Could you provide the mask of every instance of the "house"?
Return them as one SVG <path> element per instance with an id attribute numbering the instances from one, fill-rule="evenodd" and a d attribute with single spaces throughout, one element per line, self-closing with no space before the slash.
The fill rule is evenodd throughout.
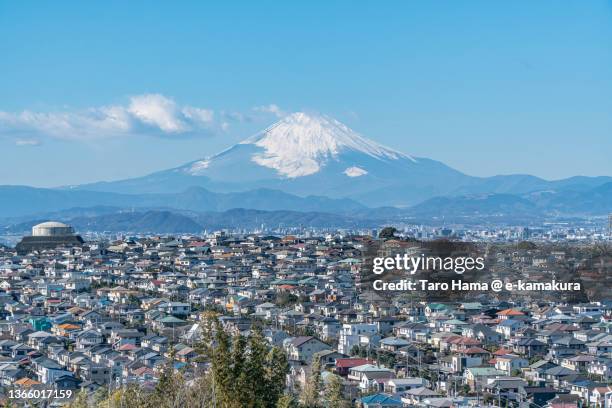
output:
<path id="1" fill-rule="evenodd" d="M 513 350 L 518 353 L 530 357 L 538 355 L 542 355 L 546 354 L 548 348 L 546 344 L 536 339 L 532 338 L 521 338 L 513 345 Z"/>
<path id="2" fill-rule="evenodd" d="M 585 342 L 579 340 L 572 336 L 567 336 L 553 341 L 550 350 L 550 354 L 554 357 L 558 358 L 570 355 L 574 355 L 586 349 Z"/>
<path id="3" fill-rule="evenodd" d="M 580 398 L 576 395 L 566 394 L 558 395 L 558 396 L 549 402 L 548 407 L 553 408 L 578 408 L 579 406 Z"/>
<path id="4" fill-rule="evenodd" d="M 358 400 L 363 408 L 392 408 L 401 407 L 403 404 L 401 400 L 396 399 L 388 394 L 379 393 L 363 397 Z"/>
<path id="5" fill-rule="evenodd" d="M 481 343 L 486 345 L 491 344 L 498 344 L 501 339 L 501 335 L 487 326 L 479 323 L 479 324 L 470 325 L 462 328 L 462 336 L 476 339 L 480 341 Z"/>
<path id="6" fill-rule="evenodd" d="M 520 386 L 518 390 L 518 402 L 521 403 L 526 402 L 536 406 L 543 406 L 549 401 L 555 398 L 558 390 L 548 387 L 540 387 L 524 386 Z"/>
<path id="7" fill-rule="evenodd" d="M 320 363 L 321 367 L 327 367 L 325 366 L 333 367 L 337 359 L 347 358 L 348 356 L 338 352 L 331 350 L 324 350 L 316 353 L 313 357 L 318 358 Z"/>
<path id="8" fill-rule="evenodd" d="M 389 379 L 395 378 L 395 373 L 391 370 L 382 372 L 373 370 L 363 372 L 358 386 L 361 392 L 369 392 L 373 391 L 376 392 L 383 391 L 385 382 Z"/>
<path id="9" fill-rule="evenodd" d="M 431 332 L 431 328 L 423 323 L 413 322 L 404 322 L 406 323 L 401 323 L 395 326 L 393 330 L 395 335 L 414 341 L 424 341 Z"/>
<path id="10" fill-rule="evenodd" d="M 350 380 L 358 383 L 361 391 L 369 391 L 373 389 L 376 391 L 380 391 L 384 388 L 384 384 L 383 380 L 395 378 L 395 374 L 393 370 L 386 368 L 370 364 L 365 364 L 360 366 L 356 366 L 349 369 L 349 373 L 347 377 Z"/>
<path id="11" fill-rule="evenodd" d="M 188 316 L 191 311 L 191 306 L 189 303 L 175 302 L 167 302 L 161 306 L 162 311 L 166 312 L 166 313 L 176 317 L 184 317 Z"/>
<path id="12" fill-rule="evenodd" d="M 76 390 L 79 386 L 81 382 L 80 380 L 71 375 L 64 375 L 54 379 L 53 384 L 56 389 L 65 390 Z"/>
<path id="13" fill-rule="evenodd" d="M 599 360 L 596 357 L 588 355 L 575 355 L 577 356 L 563 358 L 561 362 L 561 366 L 568 368 L 575 371 L 587 371 L 587 368 Z"/>
<path id="14" fill-rule="evenodd" d="M 179 361 L 184 362 L 188 362 L 192 360 L 198 356 L 198 355 L 195 351 L 195 350 L 190 347 L 185 347 L 176 352 L 176 357 Z"/>
<path id="15" fill-rule="evenodd" d="M 37 376 L 37 378 L 41 383 L 50 385 L 54 383 L 56 379 L 65 376 L 73 376 L 72 372 L 66 370 L 56 362 L 45 357 L 41 357 L 36 359 L 32 360 L 33 368 Z"/>
<path id="16" fill-rule="evenodd" d="M 596 407 L 608 407 L 612 406 L 612 386 L 608 385 L 609 386 L 598 386 L 593 388 L 589 396 L 588 400 L 590 405 Z"/>
<path id="17" fill-rule="evenodd" d="M 518 401 L 519 397 L 519 389 L 528 385 L 527 381 L 519 377 L 505 376 L 487 380 L 487 382 L 482 389 L 486 392 L 499 395 L 506 400 L 511 401 Z"/>
<path id="18" fill-rule="evenodd" d="M 93 330 L 84 330 L 76 335 L 76 349 L 81 350 L 104 343 L 104 339 L 103 335 L 97 331 Z"/>
<path id="19" fill-rule="evenodd" d="M 426 387 L 418 387 L 416 388 L 410 389 L 403 393 L 402 394 L 401 401 L 406 405 L 417 405 L 427 399 L 440 397 L 440 394 Z"/>
<path id="20" fill-rule="evenodd" d="M 516 332 L 524 326 L 524 322 L 522 320 L 508 319 L 503 320 L 497 325 L 495 330 L 500 334 L 506 339 L 512 338 Z"/>
<path id="21" fill-rule="evenodd" d="M 466 384 L 474 391 L 481 390 L 484 385 L 486 385 L 489 379 L 505 375 L 505 372 L 499 370 L 493 367 L 470 367 L 465 370 L 464 375 L 464 379 Z"/>
<path id="22" fill-rule="evenodd" d="M 423 378 L 395 378 L 387 381 L 385 385 L 385 392 L 393 394 L 400 393 L 414 388 L 427 387 L 429 386 L 429 382 Z"/>
<path id="23" fill-rule="evenodd" d="M 587 367 L 587 373 L 597 378 L 603 382 L 609 382 L 612 377 L 612 360 L 606 360 L 599 360 L 595 361 Z"/>
<path id="24" fill-rule="evenodd" d="M 528 366 L 529 363 L 527 359 L 521 357 L 516 355 L 509 354 L 505 355 L 496 357 L 495 368 L 499 370 L 504 372 L 507 376 L 513 375 L 514 372 Z"/>
<path id="25" fill-rule="evenodd" d="M 351 350 L 354 346 L 358 346 L 362 344 L 362 336 L 367 338 L 376 334 L 378 330 L 376 324 L 358 323 L 353 324 L 344 324 L 339 334 L 339 338 L 338 351 L 344 354 L 350 354 Z"/>
<path id="26" fill-rule="evenodd" d="M 312 336 L 301 336 L 290 339 L 286 339 L 290 341 L 285 341 L 285 349 L 290 360 L 295 360 L 305 362 L 310 362 L 314 354 L 321 351 L 330 349 L 329 345 Z"/>
<path id="27" fill-rule="evenodd" d="M 335 370 L 336 374 L 343 376 L 347 376 L 349 374 L 349 370 L 354 367 L 360 366 L 372 363 L 372 361 L 364 358 L 340 358 L 335 360 Z"/>
<path id="28" fill-rule="evenodd" d="M 546 370 L 541 374 L 540 378 L 543 378 L 547 384 L 551 384 L 556 387 L 559 387 L 564 378 L 578 374 L 576 371 L 560 366 L 556 366 Z"/>
<path id="29" fill-rule="evenodd" d="M 140 339 L 145 336 L 143 333 L 135 329 L 118 329 L 111 332 L 110 340 L 114 348 L 118 348 L 126 344 L 140 345 Z"/>
<path id="30" fill-rule="evenodd" d="M 393 352 L 397 351 L 402 348 L 411 344 L 410 342 L 405 339 L 397 337 L 388 337 L 380 340 L 380 345 L 381 349 Z"/>

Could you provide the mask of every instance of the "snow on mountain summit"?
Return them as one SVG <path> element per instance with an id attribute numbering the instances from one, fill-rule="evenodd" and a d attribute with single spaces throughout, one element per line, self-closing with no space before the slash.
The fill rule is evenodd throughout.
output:
<path id="1" fill-rule="evenodd" d="M 408 156 L 385 147 L 363 137 L 337 120 L 321 115 L 313 115 L 300 112 L 291 114 L 260 133 L 246 140 L 241 144 L 253 144 L 265 150 L 252 156 L 252 160 L 262 166 L 274 169 L 283 176 L 290 178 L 300 177 L 316 173 L 323 167 L 326 161 L 347 150 L 366 154 L 377 159 L 390 159 L 409 158 Z"/>
<path id="2" fill-rule="evenodd" d="M 441 196 L 478 181 L 437 161 L 426 158 L 416 159 L 367 139 L 340 122 L 327 116 L 300 112 L 288 115 L 273 125 L 249 138 L 214 155 L 145 176 L 92 187 L 104 191 L 156 193 L 181 192 L 195 186 L 204 188 L 212 192 L 225 193 L 258 190 L 261 197 L 280 191 L 302 197 L 314 195 L 335 198 L 350 198 L 368 205 L 388 205 L 407 206 L 435 196 Z M 232 205 L 241 206 L 239 201 Z"/>
<path id="3" fill-rule="evenodd" d="M 253 146 L 257 150 L 251 153 L 248 159 L 258 165 L 275 171 L 278 175 L 288 178 L 296 178 L 317 173 L 330 161 L 337 160 L 339 156 L 348 153 L 355 153 L 379 160 L 391 160 L 406 159 L 415 162 L 413 158 L 383 146 L 371 140 L 365 138 L 342 123 L 332 118 L 322 115 L 299 112 L 289 115 L 262 131 L 232 147 L 214 156 L 193 163 L 185 170 L 192 175 L 201 175 L 206 173 L 210 166 L 214 164 L 216 159 L 228 154 L 240 146 Z M 369 173 L 365 168 L 349 167 L 344 173 L 350 177 L 360 176 Z"/>

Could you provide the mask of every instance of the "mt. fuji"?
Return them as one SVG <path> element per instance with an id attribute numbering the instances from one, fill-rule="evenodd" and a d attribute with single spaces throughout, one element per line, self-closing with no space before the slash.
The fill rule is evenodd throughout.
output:
<path id="1" fill-rule="evenodd" d="M 251 160 L 261 166 L 276 170 L 281 177 L 294 178 L 311 175 L 320 171 L 326 165 L 327 161 L 337 159 L 339 155 L 349 151 L 360 153 L 381 160 L 396 160 L 403 158 L 413 159 L 364 138 L 336 120 L 323 116 L 310 116 L 303 113 L 293 113 L 262 132 L 244 141 L 239 145 L 254 145 L 265 150 L 252 156 Z M 367 171 L 358 167 L 348 167 L 344 173 L 350 177 L 355 177 L 367 174 Z M 191 173 L 197 175 L 201 169 L 209 167 L 210 161 L 204 160 L 194 164 Z"/>
<path id="2" fill-rule="evenodd" d="M 138 178 L 114 182 L 97 183 L 78 187 L 82 189 L 127 193 L 159 193 L 178 192 L 193 186 L 200 186 L 216 192 L 234 192 L 263 188 L 276 189 L 301 196 L 320 195 L 336 198 L 348 197 L 370 205 L 411 205 L 431 197 L 448 193 L 462 185 L 469 184 L 472 178 L 434 160 L 412 157 L 381 145 L 360 135 L 335 119 L 323 115 L 300 113 L 291 114 L 259 133 L 215 155 L 192 162 L 179 167 Z"/>
<path id="3" fill-rule="evenodd" d="M 371 207 L 384 206 L 409 207 L 435 197 L 477 197 L 476 206 L 481 198 L 491 194 L 514 195 L 539 194 L 528 199 L 547 197 L 554 202 L 563 196 L 592 189 L 612 181 L 609 177 L 574 177 L 562 180 L 549 181 L 528 175 L 508 175 L 488 177 L 475 177 L 464 174 L 438 161 L 408 155 L 383 146 L 360 135 L 335 119 L 320 114 L 292 113 L 266 129 L 219 153 L 175 168 L 132 179 L 75 186 L 70 189 L 129 194 L 156 193 L 182 193 L 193 187 L 202 187 L 214 193 L 237 193 L 257 190 L 254 195 L 261 199 L 267 197 L 268 202 L 275 202 L 272 189 L 300 197 L 321 196 L 334 199 L 347 198 Z M 244 206 L 245 202 L 232 203 L 236 207 Z"/>

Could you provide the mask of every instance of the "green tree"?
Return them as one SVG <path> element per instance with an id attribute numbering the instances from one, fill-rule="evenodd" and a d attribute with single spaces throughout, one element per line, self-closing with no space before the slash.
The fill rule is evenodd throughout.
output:
<path id="1" fill-rule="evenodd" d="M 276 405 L 276 408 L 298 408 L 298 404 L 294 396 L 289 394 L 283 394 L 279 399 Z"/>
<path id="2" fill-rule="evenodd" d="M 138 384 L 130 384 L 113 392 L 106 401 L 103 401 L 99 406 L 106 408 L 142 407 L 145 408 L 153 406 L 149 400 L 149 396 Z"/>
<path id="3" fill-rule="evenodd" d="M 329 380 L 325 388 L 325 398 L 326 408 L 348 408 L 350 405 L 348 401 L 344 398 L 343 389 L 343 383 L 342 378 L 336 375 L 331 375 Z"/>
<path id="4" fill-rule="evenodd" d="M 231 348 L 229 335 L 225 331 L 218 319 L 215 319 L 214 325 L 215 335 L 215 345 L 212 349 L 212 370 L 212 378 L 216 399 L 220 402 L 222 407 L 231 407 L 234 396 L 234 392 L 233 387 L 234 383 L 233 372 L 231 365 Z"/>
<path id="5" fill-rule="evenodd" d="M 82 388 L 76 396 L 76 398 L 69 404 L 69 408 L 88 408 L 90 405 L 88 401 L 89 397 L 87 392 L 85 388 Z"/>
<path id="6" fill-rule="evenodd" d="M 522 241 L 517 244 L 517 249 L 524 250 L 533 250 L 537 249 L 537 247 L 535 243 L 528 241 Z"/>
<path id="7" fill-rule="evenodd" d="M 174 359 L 175 353 L 173 347 L 169 358 L 162 370 L 160 377 L 150 398 L 151 403 L 156 407 L 170 407 L 179 406 L 184 397 L 184 380 L 181 374 L 174 372 Z"/>
<path id="8" fill-rule="evenodd" d="M 267 360 L 266 379 L 267 377 L 266 406 L 272 406 L 282 398 L 286 385 L 286 377 L 289 372 L 289 363 L 286 355 L 279 347 L 273 347 L 268 354 Z"/>
<path id="9" fill-rule="evenodd" d="M 109 396 L 109 391 L 107 387 L 100 387 L 94 392 L 93 397 L 93 401 L 95 406 L 102 406 L 102 402 L 106 400 Z"/>
<path id="10" fill-rule="evenodd" d="M 246 350 L 247 344 L 247 340 L 244 336 L 238 335 L 233 337 L 232 350 L 232 367 L 233 377 L 235 380 L 235 387 L 234 391 L 235 395 L 233 403 L 237 406 L 249 406 L 253 401 L 253 397 L 254 397 L 251 384 L 249 384 L 250 380 L 247 375 L 247 355 Z"/>
<path id="11" fill-rule="evenodd" d="M 379 238 L 382 239 L 391 239 L 396 238 L 395 235 L 397 231 L 397 229 L 393 227 L 384 227 L 379 233 Z"/>
<path id="12" fill-rule="evenodd" d="M 254 400 L 254 407 L 261 407 L 272 406 L 276 403 L 276 399 L 270 404 L 266 397 L 266 393 L 269 387 L 266 374 L 266 367 L 268 348 L 260 329 L 256 327 L 252 329 L 248 339 L 248 346 L 249 354 L 245 368 L 247 377 Z"/>
<path id="13" fill-rule="evenodd" d="M 301 400 L 303 405 L 308 408 L 316 408 L 320 407 L 320 396 L 322 388 L 321 373 L 321 369 L 320 360 L 315 356 L 313 357 L 313 361 L 311 365 L 311 372 L 302 392 Z"/>
<path id="14" fill-rule="evenodd" d="M 200 361 L 209 363 L 210 368 L 209 373 L 205 373 L 205 379 L 195 388 L 201 388 L 197 392 L 209 396 L 208 401 L 214 399 L 218 408 L 275 408 L 282 397 L 286 384 L 286 376 L 289 371 L 287 357 L 281 349 L 274 347 L 270 349 L 259 327 L 255 326 L 247 338 L 238 334 L 232 337 L 224 329 L 218 320 L 215 314 L 210 313 L 203 316 L 202 329 L 202 340 L 195 347 L 201 355 Z M 188 398 L 193 399 L 194 392 L 188 391 Z"/>

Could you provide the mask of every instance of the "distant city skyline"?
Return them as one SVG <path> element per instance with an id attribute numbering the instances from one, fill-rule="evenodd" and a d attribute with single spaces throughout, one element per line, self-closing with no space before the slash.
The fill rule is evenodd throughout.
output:
<path id="1" fill-rule="evenodd" d="M 246 138 L 290 112 L 314 111 L 336 118 L 368 138 L 412 156 L 435 159 L 469 175 L 530 174 L 551 180 L 577 175 L 612 176 L 612 103 L 608 97 L 612 92 L 612 3 L 605 1 L 556 3 L 520 1 L 505 4 L 480 1 L 354 3 L 346 1 L 297 3 L 259 2 L 157 4 L 113 2 L 84 4 L 75 2 L 15 3 L 0 1 L 0 153 L 0 184 L 21 184 L 46 187 L 136 177 L 209 156 Z"/>

